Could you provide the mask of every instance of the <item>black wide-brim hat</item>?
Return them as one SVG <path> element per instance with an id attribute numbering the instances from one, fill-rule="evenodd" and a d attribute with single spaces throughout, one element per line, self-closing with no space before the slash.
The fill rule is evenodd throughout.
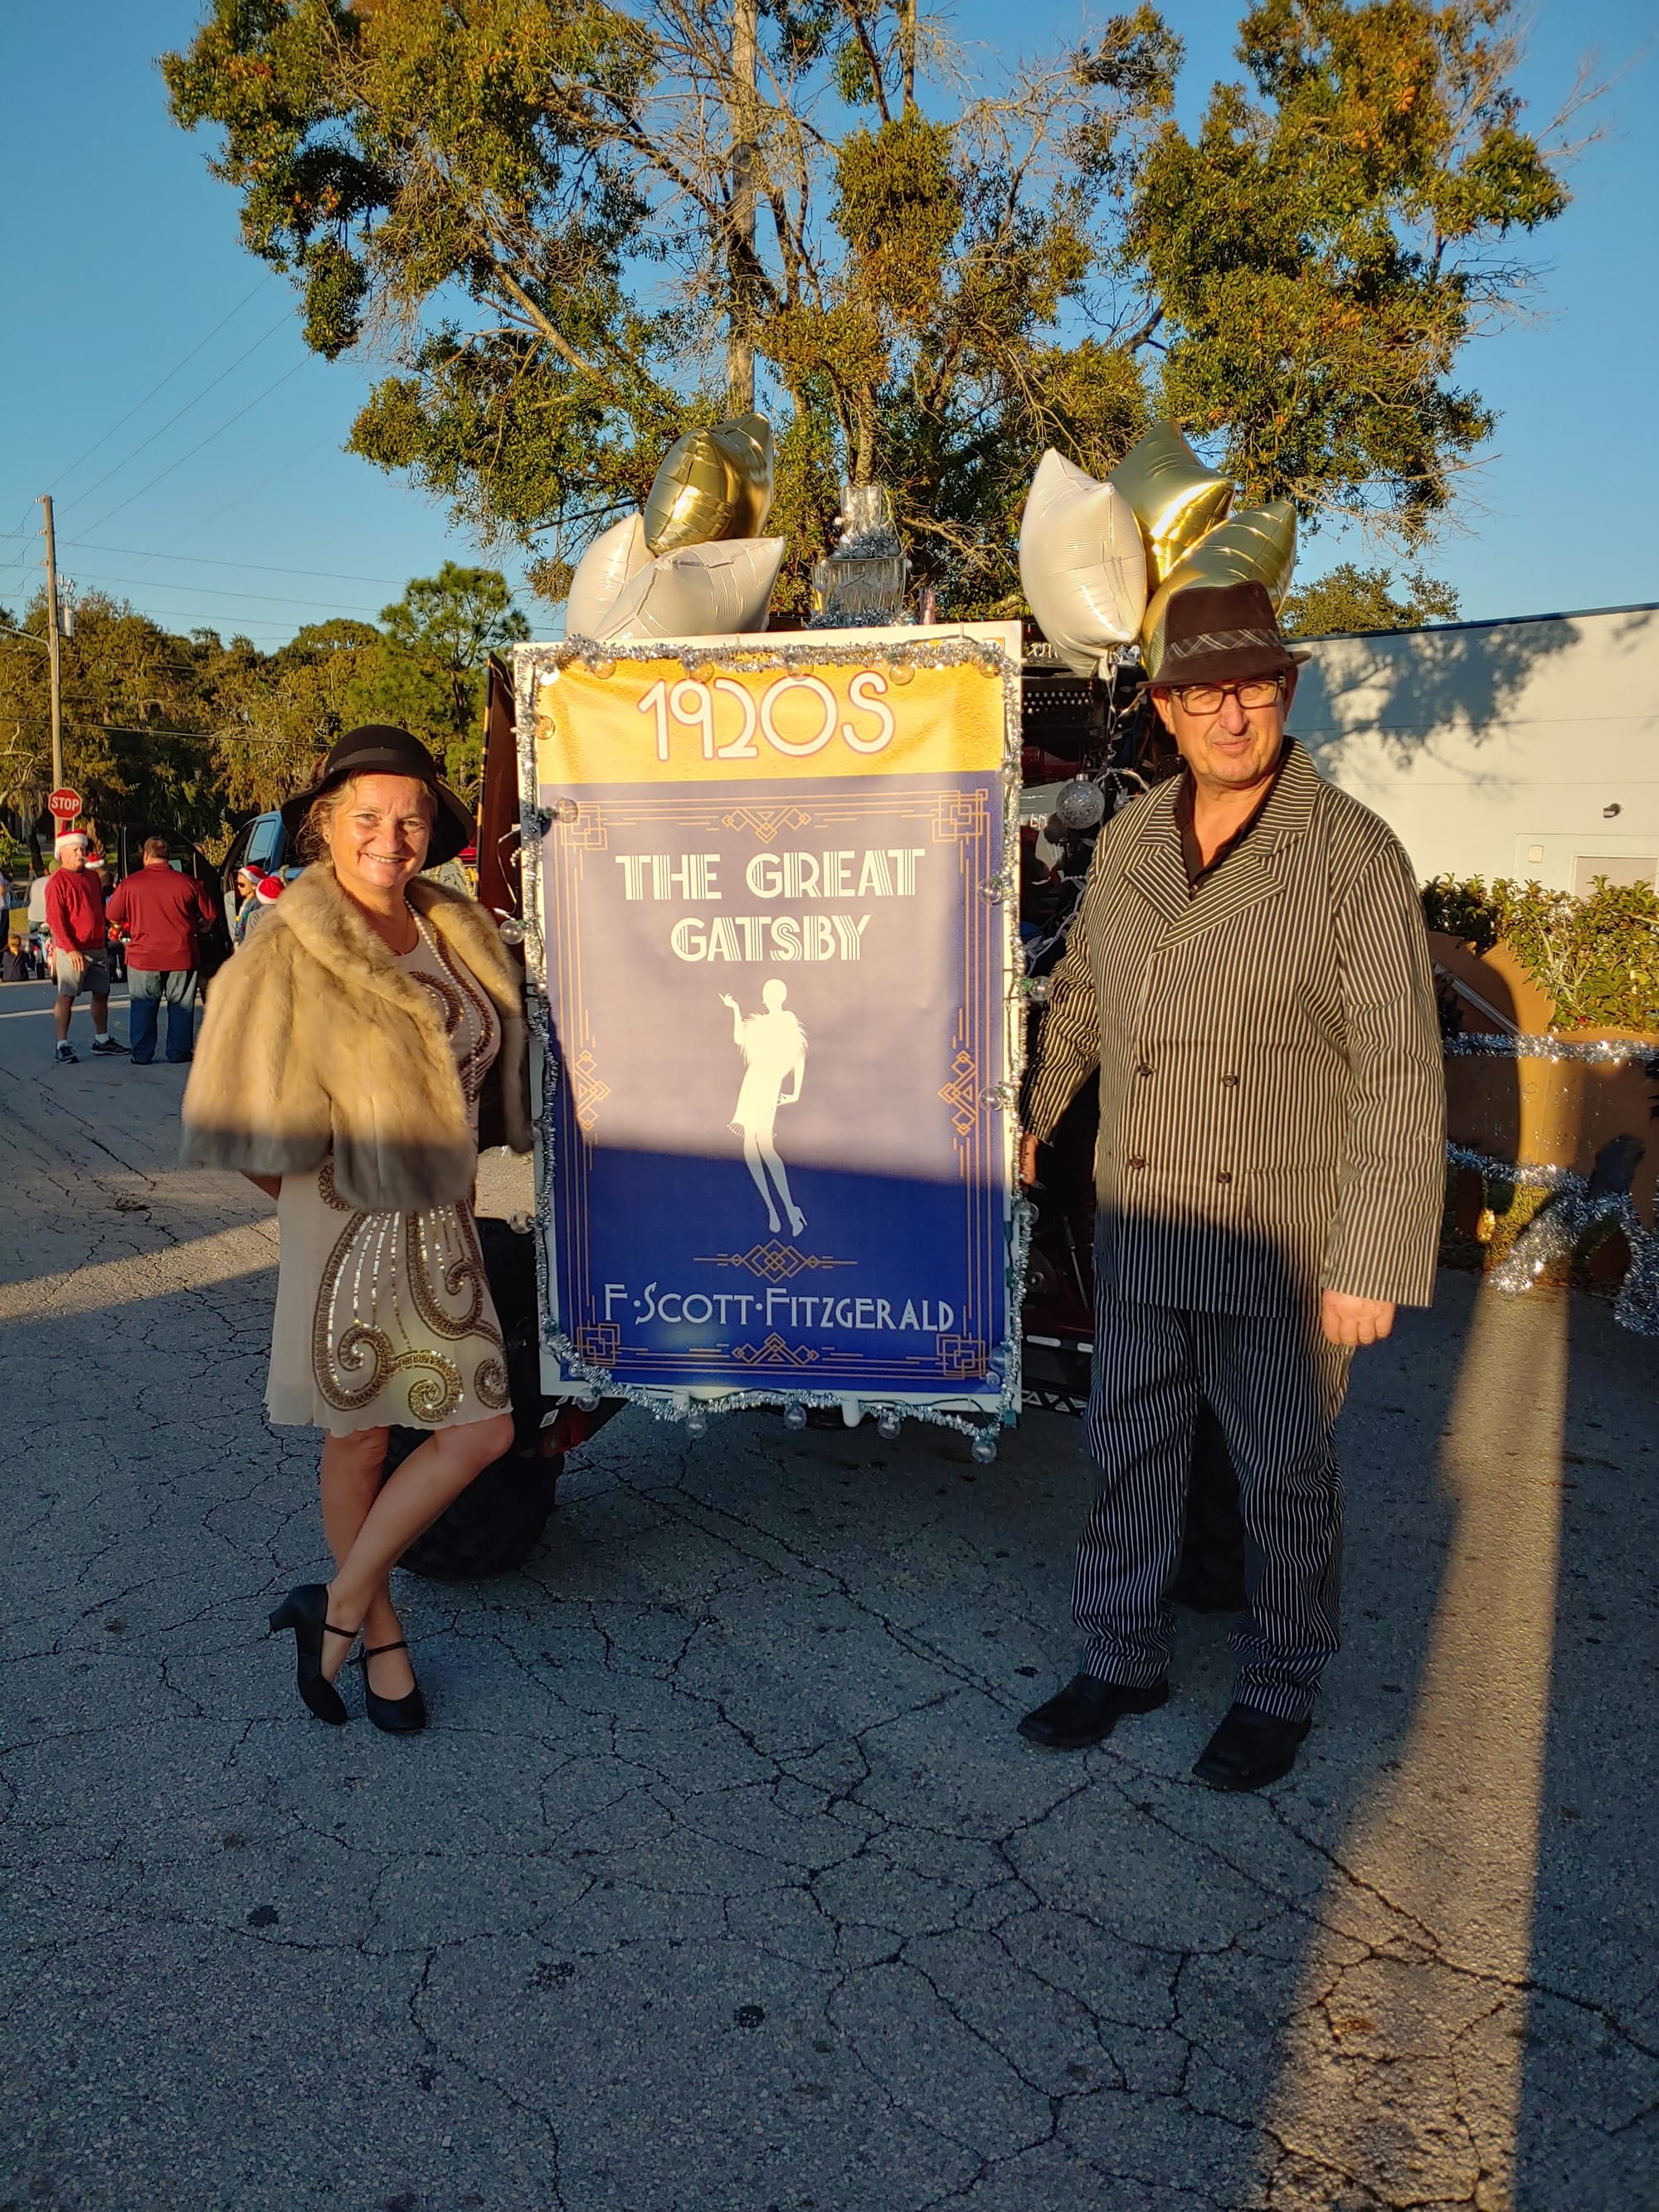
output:
<path id="1" fill-rule="evenodd" d="M 454 858 L 473 841 L 475 825 L 471 811 L 440 775 L 429 750 L 414 734 L 394 726 L 368 724 L 344 734 L 329 752 L 310 785 L 283 801 L 279 812 L 289 840 L 297 840 L 312 805 L 323 793 L 355 775 L 384 774 L 408 777 L 425 784 L 434 793 L 438 804 L 425 866 L 431 866 Z"/>
<path id="2" fill-rule="evenodd" d="M 1292 652 L 1280 633 L 1270 595 L 1261 582 L 1244 581 L 1224 586 L 1191 585 L 1176 590 L 1170 597 L 1165 616 L 1164 653 L 1152 682 L 1159 688 L 1178 689 L 1189 684 L 1235 682 L 1252 677 L 1288 673 L 1312 656 Z"/>

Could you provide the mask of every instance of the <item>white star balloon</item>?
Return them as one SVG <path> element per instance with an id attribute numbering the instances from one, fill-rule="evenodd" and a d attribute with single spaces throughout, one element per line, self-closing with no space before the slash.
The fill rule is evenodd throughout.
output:
<path id="1" fill-rule="evenodd" d="M 1138 637 L 1148 594 L 1146 556 L 1140 528 L 1127 499 L 1110 483 L 1099 482 L 1052 448 L 1042 458 L 1024 511 L 1018 549 L 1019 570 L 1027 600 L 1045 636 L 1073 673 L 1084 676 L 1106 672 L 1114 651 Z"/>

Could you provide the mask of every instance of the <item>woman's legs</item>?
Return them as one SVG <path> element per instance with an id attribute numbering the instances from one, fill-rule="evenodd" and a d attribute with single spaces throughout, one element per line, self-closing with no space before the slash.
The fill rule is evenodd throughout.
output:
<path id="1" fill-rule="evenodd" d="M 366 1622 L 392 1565 L 481 1471 L 510 1448 L 514 1436 L 513 1416 L 506 1413 L 435 1431 L 383 1481 L 368 1508 L 330 1589 L 329 1618 L 343 1628 Z M 323 1669 L 331 1680 L 344 1656 L 342 1638 L 324 1638 Z"/>
<path id="2" fill-rule="evenodd" d="M 769 1170 L 788 1217 L 792 1233 L 798 1234 L 805 1226 L 805 1218 L 794 1205 L 784 1164 L 769 1138 L 761 1138 L 757 1147 L 765 1167 Z M 775 1229 L 778 1225 L 775 1217 L 773 1224 Z"/>
<path id="3" fill-rule="evenodd" d="M 752 1178 L 766 1205 L 770 1229 L 775 1233 L 780 1231 L 781 1224 L 775 1208 L 765 1168 L 763 1163 L 761 1140 L 752 1130 L 744 1132 L 744 1157 Z"/>
<path id="4" fill-rule="evenodd" d="M 321 1458 L 321 1505 L 325 1537 L 337 1564 L 345 1562 L 382 1486 L 390 1430 L 383 1426 L 325 1437 Z M 372 1648 L 400 1641 L 403 1631 L 391 1597 L 388 1578 L 383 1577 L 363 1619 L 363 1644 Z M 378 1694 L 394 1698 L 406 1694 L 414 1686 L 414 1674 L 405 1653 L 392 1652 L 374 1662 L 373 1686 Z M 337 1661 L 345 1648 L 342 1638 L 325 1638 L 337 1649 L 325 1656 Z"/>

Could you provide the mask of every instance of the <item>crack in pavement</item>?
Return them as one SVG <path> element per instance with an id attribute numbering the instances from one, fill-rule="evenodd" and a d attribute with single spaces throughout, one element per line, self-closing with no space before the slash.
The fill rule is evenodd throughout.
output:
<path id="1" fill-rule="evenodd" d="M 317 1563 L 313 1446 L 266 1425 L 257 1399 L 271 1292 L 270 1221 L 242 1188 L 172 1169 L 160 1119 L 112 1132 L 113 1081 L 77 1100 L 10 1076 L 2 1095 L 18 1122 L 0 1271 L 17 1284 L 101 1268 L 119 1304 L 23 1312 L 5 1334 L 31 1412 L 1 1444 L 12 1506 L 1 1653 L 0 1849 L 11 1928 L 1 1956 L 0 2198 L 91 2212 L 283 2212 L 349 2202 L 435 2212 L 1629 2212 L 1653 2173 L 1659 2107 L 1651 1887 L 1636 1806 L 1613 1811 L 1596 1775 L 1641 1765 L 1638 1698 L 1596 1707 L 1595 1751 L 1549 1786 L 1575 1817 L 1541 1835 L 1539 1936 L 1518 1966 L 1382 1874 L 1361 1825 L 1404 1742 L 1444 1530 L 1411 1480 L 1431 1460 L 1468 1304 L 1403 1320 L 1352 1415 L 1355 1620 L 1326 1718 L 1289 1782 L 1251 1802 L 1215 1797 L 1188 1774 L 1199 1717 L 1226 1702 L 1228 1663 L 1214 1625 L 1183 1632 L 1179 1701 L 1077 1761 L 1046 1759 L 1012 1738 L 1011 1717 L 1070 1661 L 1065 1567 L 1087 1477 L 1075 1428 L 1033 1418 L 983 1474 L 949 1437 L 787 1432 L 765 1415 L 732 1416 L 702 1440 L 629 1414 L 570 1462 L 546 1543 L 515 1577 L 476 1587 L 404 1584 L 434 1726 L 412 1742 L 316 1727 L 295 1705 L 286 1653 L 260 1634 L 269 1595 Z M 1590 1316 L 1580 1322 L 1602 1425 L 1575 1497 L 1620 1532 L 1562 1583 L 1597 1591 L 1603 1668 L 1652 1612 L 1653 1486 L 1640 1486 L 1650 1380 Z M 229 1237 L 247 1275 L 198 1281 L 208 1239 Z M 1291 2071 L 1319 2094 L 1285 2110 Z"/>

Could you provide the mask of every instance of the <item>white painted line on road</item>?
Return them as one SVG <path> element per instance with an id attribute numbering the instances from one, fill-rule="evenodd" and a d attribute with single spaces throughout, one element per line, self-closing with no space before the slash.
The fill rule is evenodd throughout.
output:
<path id="1" fill-rule="evenodd" d="M 0 1322 L 54 1319 L 178 1295 L 261 1272 L 276 1265 L 276 1243 L 273 1224 L 269 1233 L 254 1225 L 241 1225 L 152 1253 L 133 1255 L 55 1274 L 0 1285 Z"/>

